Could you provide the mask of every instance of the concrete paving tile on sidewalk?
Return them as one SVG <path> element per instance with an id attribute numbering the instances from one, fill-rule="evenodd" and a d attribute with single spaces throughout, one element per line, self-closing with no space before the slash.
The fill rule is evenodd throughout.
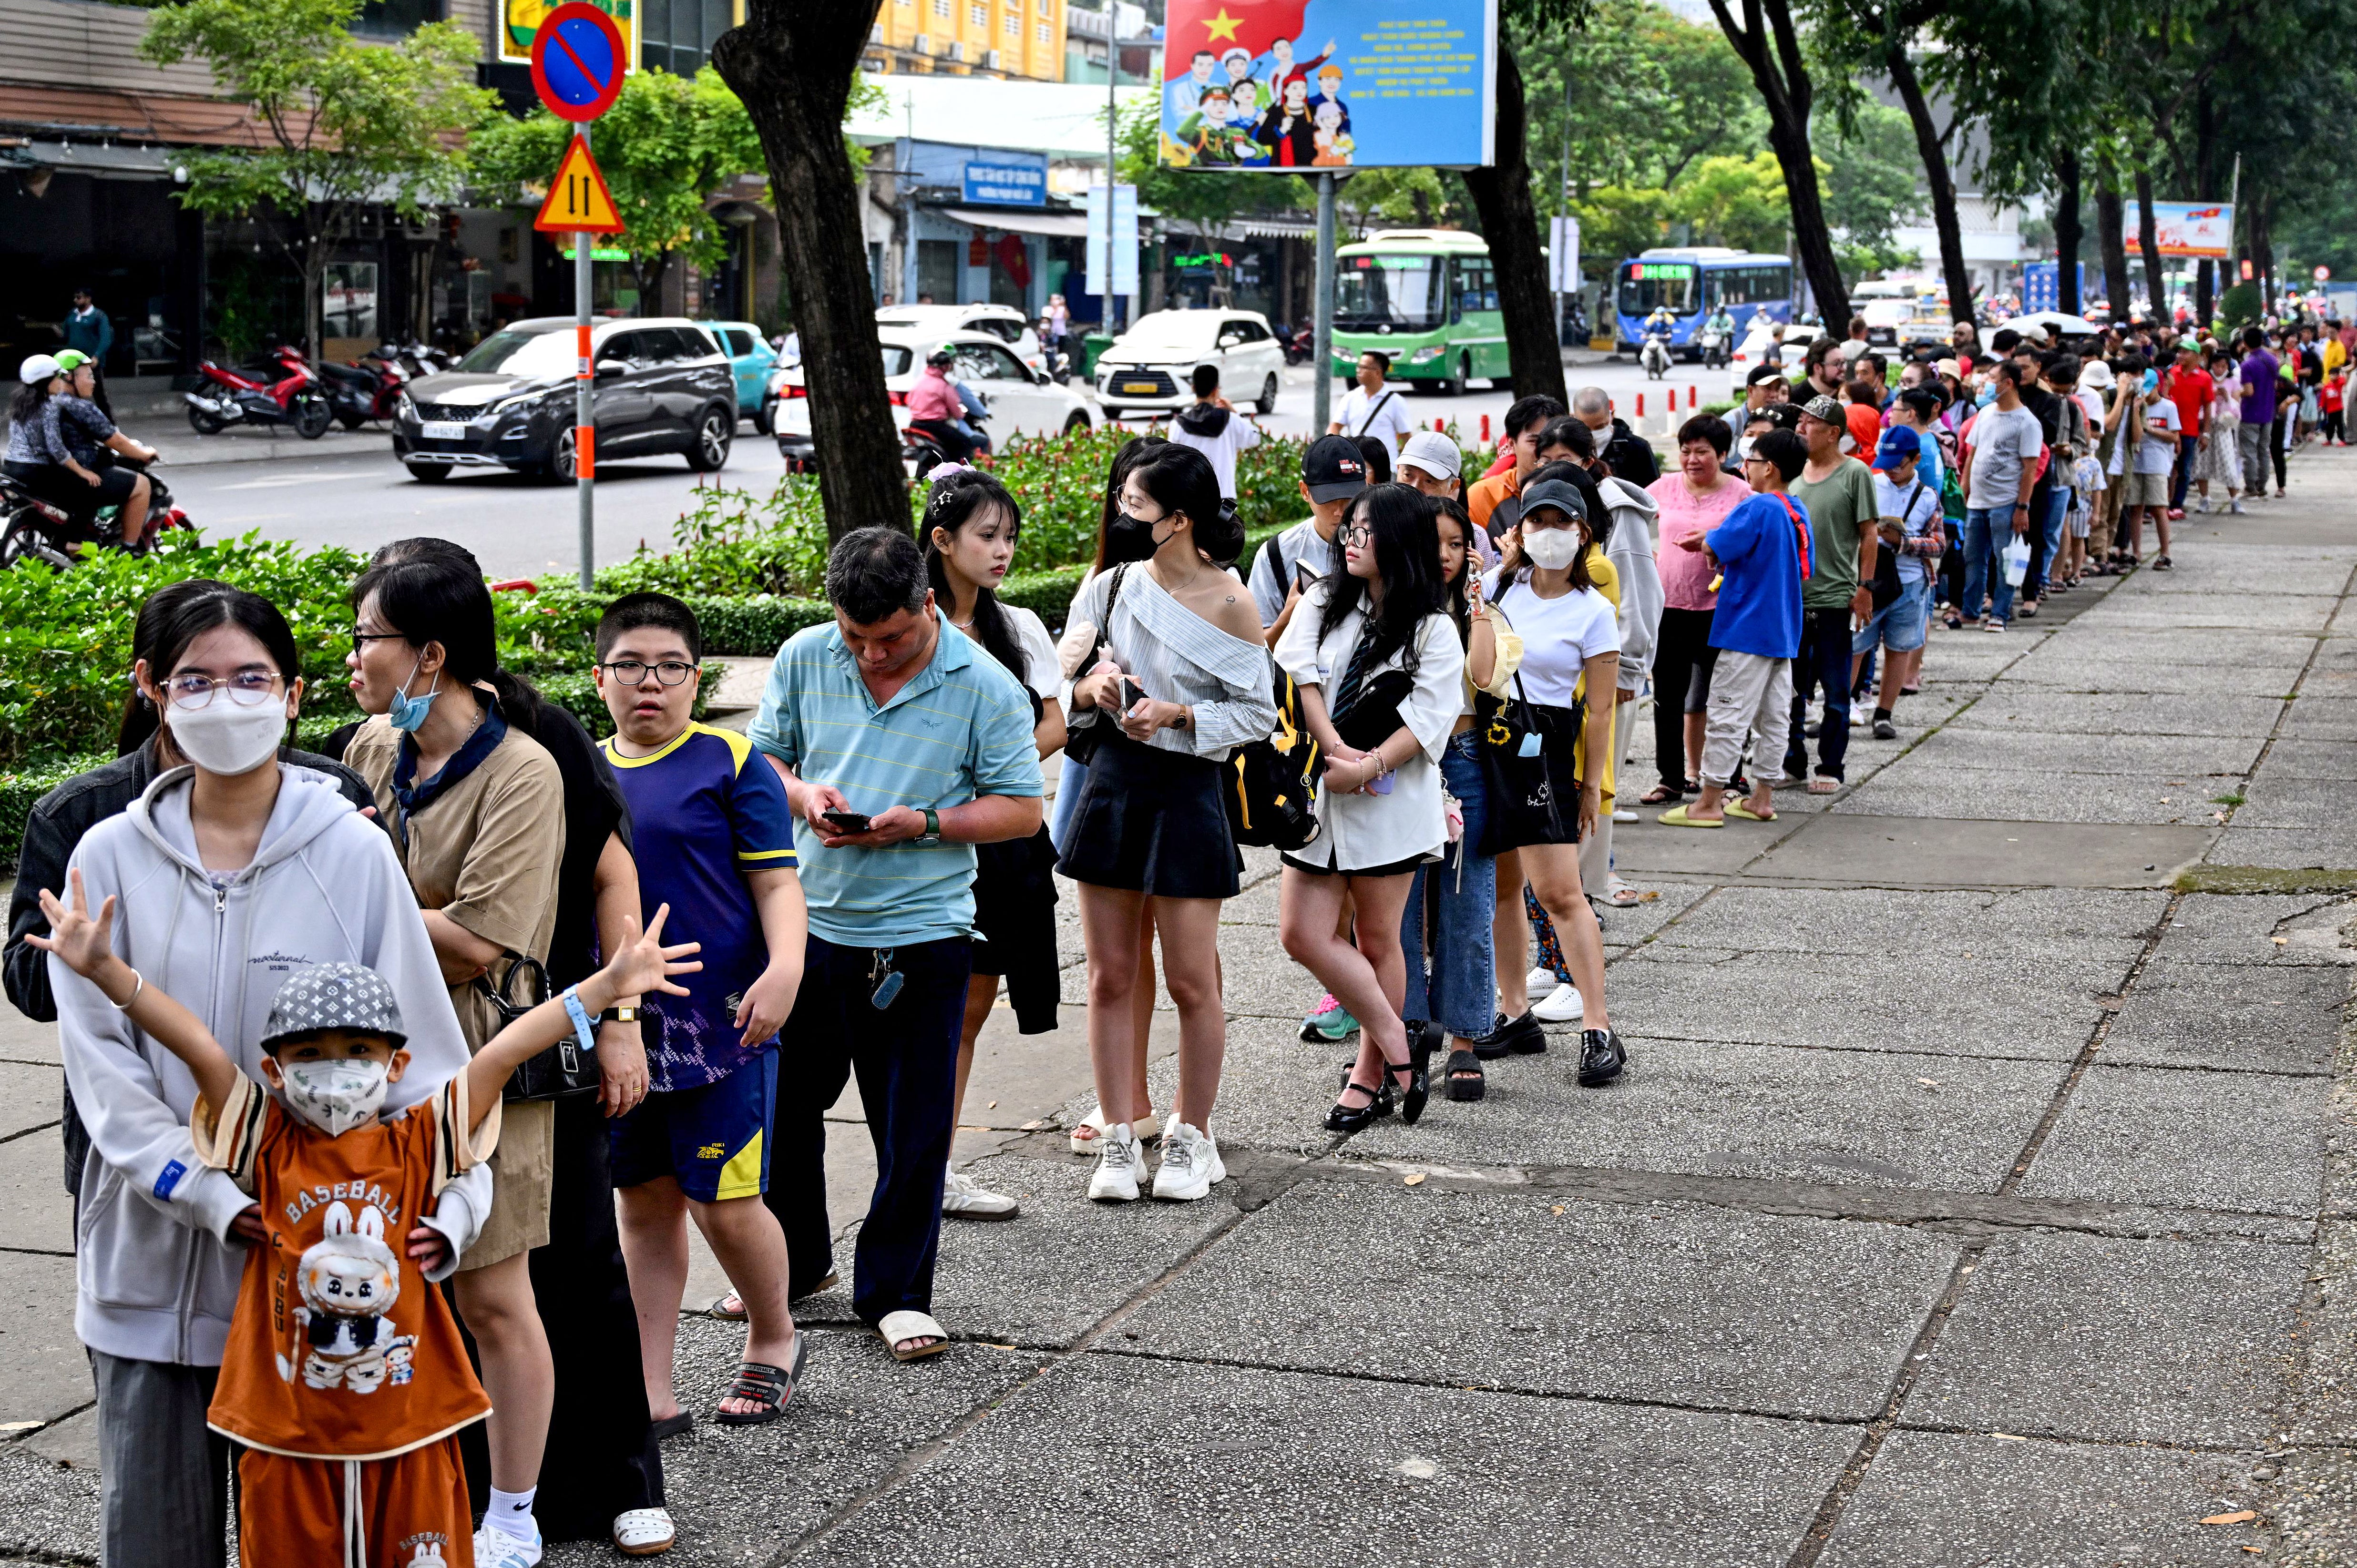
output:
<path id="1" fill-rule="evenodd" d="M 2022 1187 L 2023 1195 L 2312 1217 L 2319 1207 L 2330 1079 L 2319 1077 L 2284 1077 L 2251 1072 L 2193 1071 L 2109 1064 L 2099 1059 L 2077 1086 Z"/>
<path id="2" fill-rule="evenodd" d="M 2346 780 L 2357 777 L 2357 740 L 2309 739 L 2288 732 L 2270 750 L 2260 772 L 2265 777 Z"/>
<path id="3" fill-rule="evenodd" d="M 2314 651 L 2315 635 L 2269 625 L 2265 630 L 2254 626 L 2245 607 L 2245 623 L 2233 629 L 2179 628 L 2169 629 L 2107 625 L 2100 616 L 2092 616 L 2076 628 L 2078 635 L 2051 641 L 2025 658 L 2015 668 L 2016 674 L 2074 667 L 2085 659 L 2213 666 L 2286 664 L 2297 669 Z"/>
<path id="4" fill-rule="evenodd" d="M 1955 728 L 1932 735 L 1901 759 L 1900 766 L 1934 766 L 1950 771 L 2062 774 L 2136 773 L 2157 781 L 2205 779 L 2246 775 L 2256 761 L 2264 741 L 2262 736 L 2108 736 L 2097 741 L 2083 734 L 2057 733 L 2009 727 L 2000 730 Z"/>
<path id="5" fill-rule="evenodd" d="M 1946 1283 L 1958 1251 L 1953 1239 L 1896 1227 L 1770 1217 L 1697 1204 L 1604 1204 L 1539 1192 L 1454 1192 L 1315 1179 L 1292 1188 L 1244 1219 L 1126 1321 L 1113 1349 L 1334 1372 L 1840 1421 L 1865 1421 L 1878 1412 L 1921 1321 Z"/>
<path id="6" fill-rule="evenodd" d="M 46 1124 L 57 1122 L 61 1115 L 61 1069 L 0 1060 L 0 1139 L 21 1134 Z"/>
<path id="7" fill-rule="evenodd" d="M 2280 870 L 2329 870 L 2345 873 L 2357 868 L 2357 823 L 2330 826 L 2314 823 L 2298 827 L 2249 827 L 2237 823 L 2227 828 L 2206 858 L 2212 865 L 2241 865 Z"/>
<path id="8" fill-rule="evenodd" d="M 2228 895 L 2195 893 L 2183 897 L 2155 956 L 2155 964 L 2245 965 L 2273 969 L 2289 966 L 2357 964 L 2357 952 L 2340 945 L 2337 930 L 2357 918 L 2357 898 L 2330 893 Z M 2273 939 L 2280 934 L 2287 940 L 2279 945 Z"/>
<path id="9" fill-rule="evenodd" d="M 2285 739 L 2349 743 L 2357 740 L 2357 699 L 2305 695 L 2294 703 L 2282 728 Z"/>
<path id="10" fill-rule="evenodd" d="M 2243 1548 L 2266 1539 L 2256 1527 L 2203 1527 L 2198 1520 L 2253 1506 L 2247 1458 L 2151 1447 L 2122 1447 L 1916 1431 L 1900 1428 L 1889 1435 L 1846 1509 L 1820 1562 L 1827 1568 L 2049 1568 L 2058 1564 L 2136 1564 L 2139 1568 L 2223 1568 L 2254 1561 Z"/>
<path id="11" fill-rule="evenodd" d="M 74 1248 L 73 1201 L 63 1187 L 61 1150 L 58 1130 L 51 1128 L 0 1143 L 0 1249 L 15 1251 L 45 1251 L 70 1255 Z"/>
<path id="12" fill-rule="evenodd" d="M 2072 625 L 2074 633 L 2099 637 L 2114 629 L 2158 631 L 2199 630 L 2244 631 L 2252 625 L 2255 610 L 2263 608 L 2268 631 L 2323 633 L 2341 602 L 2336 596 L 2322 595 L 2268 595 L 2264 607 L 2255 607 L 2242 596 L 2169 595 L 2126 597 L 2115 593 Z"/>
<path id="13" fill-rule="evenodd" d="M 2075 1056 L 2103 1015 L 2096 997 L 2115 991 L 2128 966 L 2102 955 L 2058 954 L 2027 968 L 2017 956 L 1943 954 L 1941 967 L 1950 984 L 1921 987 L 1923 946 L 1896 939 L 1885 950 L 1870 954 L 1749 951 L 1706 962 L 1704 950 L 1655 945 L 1612 967 L 1607 980 L 1616 1027 L 1650 1036 L 1704 1040 L 1741 1040 L 1843 1050 L 1923 1052 L 1940 1056 L 2026 1058 L 2066 1060 Z"/>
<path id="14" fill-rule="evenodd" d="M 2305 650 L 2299 657 L 2260 663 L 2222 664 L 2200 661 L 2103 657 L 2093 650 L 2079 649 L 2076 657 L 2050 660 L 2033 665 L 2027 661 L 2009 670 L 1995 683 L 1997 694 L 2019 688 L 2111 694 L 2162 694 L 2201 703 L 2219 695 L 2279 695 L 2292 687 L 2305 663 Z"/>
<path id="15" fill-rule="evenodd" d="M 1970 1192 L 1994 1192 L 2033 1130 L 2066 1069 L 2062 1063 L 1676 1042 L 1626 1036 L 1631 1063 L 1623 1077 L 1601 1091 L 1577 1088 L 1567 1051 L 1490 1064 L 1488 1100 L 1469 1106 L 1437 1100 L 1415 1128 L 1390 1118 L 1352 1137 L 1345 1147 L 1350 1156 L 1473 1165 L 1572 1165 Z M 1302 1091 L 1320 1114 L 1332 1091 L 1312 1084 Z M 1229 1118 L 1230 1137 L 1258 1144 L 1251 1126 Z"/>
<path id="16" fill-rule="evenodd" d="M 76 1295 L 74 1259 L 41 1253 L 6 1253 L 7 1289 L 0 1292 L 0 1423 L 28 1421 L 53 1422 L 91 1401 L 93 1394 L 90 1364 L 76 1337 L 73 1324 Z"/>
<path id="17" fill-rule="evenodd" d="M 1073 1342 L 1133 1294 L 1150 1283 L 1235 1215 L 1232 1184 L 1215 1187 L 1211 1197 L 1195 1203 L 1092 1204 L 1085 1195 L 1094 1159 L 1068 1155 L 1045 1158 L 1006 1154 L 970 1163 L 966 1172 L 987 1188 L 1018 1198 L 1023 1210 L 1014 1221 L 944 1221 L 936 1276 L 935 1316 L 958 1337 L 1061 1348 Z"/>
<path id="18" fill-rule="evenodd" d="M 2216 963 L 2190 962 L 2173 957 L 2155 960 L 2139 978 L 2107 1033 L 2101 1058 L 2105 1063 L 2279 1073 L 2329 1074 L 2340 1040 L 2350 976 L 2340 967 L 2283 965 L 2270 968 L 2248 959 L 2230 973 Z"/>
<path id="19" fill-rule="evenodd" d="M 1908 1423 L 2102 1441 L 2237 1446 L 2259 1444 L 2276 1430 L 2272 1412 L 2284 1397 L 2295 1311 L 2308 1267 L 2308 1248 L 2260 1242 L 2112 1239 L 2073 1234 L 2033 1234 L 2003 1238 L 1990 1250 L 1939 1339 L 1904 1409 Z"/>
<path id="20" fill-rule="evenodd" d="M 2107 734 L 2264 736 L 2271 732 L 2282 712 L 2281 694 L 2227 694 L 2192 700 L 2177 695 L 2094 693 L 2024 684 L 2002 685 L 1951 722 L 1959 727 L 1976 730 L 2010 728 L 2085 734 L 2091 755 L 2101 755 L 2102 737 Z"/>
<path id="21" fill-rule="evenodd" d="M 62 1068 L 57 1024 L 41 1023 L 25 1017 L 12 1006 L 0 1006 L 0 1062 L 37 1064 Z M 13 881 L 5 885 L 13 888 Z"/>
<path id="22" fill-rule="evenodd" d="M 2195 780 L 2174 787 L 2144 774 L 2018 772 L 1951 770 L 1943 764 L 1910 757 L 1894 764 L 1835 804 L 1836 813 L 2036 822 L 2216 826 L 2212 796 L 2237 780 Z"/>
<path id="23" fill-rule="evenodd" d="M 0 1444 L 0 1554 L 21 1553 L 30 1561 L 47 1564 L 79 1562 L 95 1563 L 99 1561 L 102 1526 L 97 1473 L 68 1468 L 36 1453 L 20 1442 Z"/>
<path id="24" fill-rule="evenodd" d="M 917 1363 L 897 1364 L 872 1333 L 813 1331 L 803 1381 L 782 1419 L 760 1427 L 722 1427 L 705 1419 L 734 1369 L 742 1347 L 742 1327 L 691 1318 L 682 1324 L 678 1360 L 683 1404 L 698 1415 L 693 1431 L 662 1445 L 667 1497 L 680 1541 L 662 1560 L 668 1568 L 716 1568 L 763 1562 L 818 1526 L 852 1497 L 884 1481 L 911 1451 L 936 1441 L 973 1411 L 997 1399 L 1040 1366 L 1039 1356 L 967 1344 Z M 615 1550 L 606 1542 L 575 1542 L 551 1548 L 544 1562 L 554 1568 L 613 1563 Z"/>
<path id="25" fill-rule="evenodd" d="M 1813 886 L 2134 887 L 2168 886 L 2180 869 L 2200 860 L 2220 830 L 2176 825 L 2032 824 L 1964 819 L 1936 819 L 1836 813 L 1809 824 L 1746 867 L 1747 877 Z"/>
<path id="26" fill-rule="evenodd" d="M 1383 1563 L 1388 1568 L 1460 1568 L 1470 1562 L 1539 1564 L 1645 1563 L 1650 1568 L 1772 1568 L 1789 1558 L 1857 1437 L 1853 1428 L 1089 1355 L 1057 1367 L 794 1561 L 812 1565 L 1197 1562 L 1293 1568 Z M 1165 1444 L 1173 1431 L 1207 1446 L 1174 1468 Z"/>
<path id="27" fill-rule="evenodd" d="M 2352 791 L 2348 779 L 2334 780 L 2275 776 L 2264 769 L 2244 789 L 2245 802 L 2233 815 L 2233 827 L 2250 829 L 2295 828 L 2337 844 L 2344 843 L 2357 848 L 2357 791 Z"/>
<path id="28" fill-rule="evenodd" d="M 2123 976 L 2166 905 L 2166 895 L 2156 891 L 2037 888 L 1996 890 L 1727 886 L 1662 934 L 1657 947 L 1702 946 L 1755 950 L 1871 956 L 1931 951 L 1947 957 L 2058 953 L 2116 962 Z"/>

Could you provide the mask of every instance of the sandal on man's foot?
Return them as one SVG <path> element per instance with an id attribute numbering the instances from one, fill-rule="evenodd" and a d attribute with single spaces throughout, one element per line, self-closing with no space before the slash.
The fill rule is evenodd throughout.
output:
<path id="1" fill-rule="evenodd" d="M 1641 805 L 1659 805 L 1675 802 L 1683 799 L 1682 791 L 1668 785 L 1657 784 L 1640 798 L 1638 803 Z"/>
<path id="2" fill-rule="evenodd" d="M 1472 1050 L 1461 1048 L 1450 1051 L 1444 1068 L 1448 1097 L 1451 1101 L 1469 1102 L 1482 1101 L 1486 1092 L 1486 1074 L 1478 1057 Z"/>
<path id="3" fill-rule="evenodd" d="M 667 1417 L 655 1419 L 651 1422 L 650 1434 L 653 1441 L 659 1443 L 692 1430 L 694 1421 L 693 1413 L 683 1409 Z"/>
<path id="4" fill-rule="evenodd" d="M 895 1359 L 905 1362 L 941 1353 L 948 1348 L 949 1338 L 943 1326 L 929 1314 L 912 1309 L 904 1309 L 885 1316 L 875 1326 Z"/>
<path id="5" fill-rule="evenodd" d="M 738 1426 L 767 1424 L 781 1417 L 795 1391 L 806 1359 L 807 1336 L 797 1330 L 788 1367 L 783 1368 L 746 1360 L 740 1362 L 735 1380 L 721 1399 L 756 1402 L 754 1411 L 734 1412 L 716 1407 L 712 1420 L 720 1424 Z"/>
<path id="6" fill-rule="evenodd" d="M 2173 571 L 2173 563 L 2168 555 L 2162 554 L 2156 559 L 2153 564 L 2156 571 Z"/>

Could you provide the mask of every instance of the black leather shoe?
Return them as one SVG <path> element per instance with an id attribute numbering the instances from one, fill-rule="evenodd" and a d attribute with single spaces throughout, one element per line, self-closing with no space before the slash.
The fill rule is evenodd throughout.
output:
<path id="1" fill-rule="evenodd" d="M 1627 1052 L 1615 1032 L 1607 1029 L 1586 1029 L 1581 1032 L 1581 1058 L 1577 1079 L 1581 1087 L 1598 1087 L 1620 1076 L 1627 1060 Z"/>
<path id="2" fill-rule="evenodd" d="M 1512 1021 L 1499 1014 L 1491 1033 L 1475 1041 L 1473 1047 L 1477 1057 L 1485 1060 L 1496 1059 L 1510 1054 L 1540 1054 L 1547 1048 L 1544 1028 L 1533 1013 L 1527 1012 Z"/>

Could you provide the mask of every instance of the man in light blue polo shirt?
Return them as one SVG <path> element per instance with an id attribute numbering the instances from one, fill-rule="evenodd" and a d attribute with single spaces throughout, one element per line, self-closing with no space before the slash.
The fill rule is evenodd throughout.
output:
<path id="1" fill-rule="evenodd" d="M 834 1272 L 825 1193 L 823 1118 L 856 1069 L 880 1174 L 856 1249 L 853 1306 L 904 1361 L 946 1348 L 947 1335 L 930 1314 L 943 1176 L 952 1135 L 953 1072 L 969 978 L 976 843 L 1031 837 L 1041 826 L 1043 792 L 1028 693 L 999 663 L 942 624 L 917 543 L 908 533 L 873 528 L 847 534 L 831 552 L 825 582 L 835 622 L 799 632 L 778 652 L 748 736 L 783 779 L 791 805 L 810 929 L 802 985 L 785 1027 L 768 1201 L 787 1234 L 792 1294 L 813 1291 Z"/>

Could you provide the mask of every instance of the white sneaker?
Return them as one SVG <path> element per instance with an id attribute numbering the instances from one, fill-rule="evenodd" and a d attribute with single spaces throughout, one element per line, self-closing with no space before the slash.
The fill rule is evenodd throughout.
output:
<path id="1" fill-rule="evenodd" d="M 1634 823 L 1641 820 L 1639 813 L 1634 811 L 1616 807 L 1612 814 L 1612 821 L 1617 823 Z"/>
<path id="2" fill-rule="evenodd" d="M 2229 510 L 2231 514 L 2239 515 L 2245 515 L 2245 509 L 2242 500 L 2237 499 L 2231 502 Z"/>
<path id="3" fill-rule="evenodd" d="M 487 1524 L 474 1531 L 473 1543 L 474 1560 L 479 1568 L 535 1568 L 542 1559 L 544 1548 L 536 1531 L 533 1541 L 522 1541 L 494 1526 Z"/>
<path id="4" fill-rule="evenodd" d="M 1192 1126 L 1174 1120 L 1162 1140 L 1162 1161 L 1153 1185 L 1153 1197 L 1165 1201 L 1194 1201 L 1207 1197 L 1212 1186 L 1224 1179 L 1226 1174 L 1214 1139 Z"/>
<path id="5" fill-rule="evenodd" d="M 980 1187 L 968 1176 L 952 1168 L 945 1176 L 942 1208 L 943 1217 L 977 1220 L 1003 1220 L 1014 1219 L 1020 1210 L 1017 1200 Z"/>
<path id="6" fill-rule="evenodd" d="M 1534 1005 L 1533 1013 L 1543 1023 L 1565 1023 L 1579 1019 L 1583 1015 L 1584 1004 L 1577 990 L 1570 983 L 1559 984 L 1543 1000 Z"/>
<path id="7" fill-rule="evenodd" d="M 2210 500 L 2207 497 L 2197 497 L 2193 510 L 2205 514 L 2212 510 Z"/>
<path id="8" fill-rule="evenodd" d="M 1544 995 L 1553 991 L 1559 983 L 1553 970 L 1542 966 L 1531 970 L 1526 977 L 1526 991 L 1533 994 Z"/>
<path id="9" fill-rule="evenodd" d="M 1136 1136 L 1128 1122 L 1110 1126 L 1098 1141 L 1098 1165 L 1089 1183 L 1088 1197 L 1093 1202 L 1129 1202 L 1139 1197 L 1138 1176 L 1143 1165 L 1143 1155 Z"/>

